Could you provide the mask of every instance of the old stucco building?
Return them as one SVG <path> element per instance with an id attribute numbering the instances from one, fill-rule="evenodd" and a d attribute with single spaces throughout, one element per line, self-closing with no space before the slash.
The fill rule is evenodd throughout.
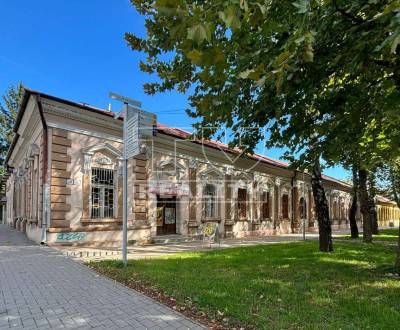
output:
<path id="1" fill-rule="evenodd" d="M 200 225 L 209 222 L 218 223 L 220 233 L 224 236 L 239 237 L 257 235 L 270 235 L 300 231 L 303 221 L 310 232 L 317 227 L 314 215 L 310 176 L 288 169 L 287 164 L 259 155 L 246 158 L 241 157 L 233 163 L 228 155 L 236 157 L 237 152 L 220 143 L 210 141 L 204 142 L 188 140 L 189 134 L 183 130 L 157 125 L 157 135 L 145 142 L 142 154 L 129 161 L 128 220 L 128 239 L 130 244 L 151 242 L 154 237 L 167 234 L 196 235 Z M 26 233 L 33 240 L 50 244 L 87 244 L 110 245 L 118 243 L 121 239 L 122 207 L 122 119 L 114 120 L 114 113 L 26 89 L 21 108 L 14 128 L 15 136 L 6 161 L 10 173 L 6 186 L 7 206 L 6 219 L 7 223 Z M 351 185 L 329 177 L 324 177 L 324 185 L 327 193 L 333 229 L 348 228 L 347 214 L 351 199 Z M 398 225 L 400 211 L 387 199 L 379 207 L 378 214 L 386 219 L 384 225 Z"/>

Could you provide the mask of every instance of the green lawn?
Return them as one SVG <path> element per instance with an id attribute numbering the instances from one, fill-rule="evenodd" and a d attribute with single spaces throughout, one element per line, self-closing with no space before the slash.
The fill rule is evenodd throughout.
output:
<path id="1" fill-rule="evenodd" d="M 211 317 L 228 318 L 231 327 L 238 324 L 261 329 L 398 329 L 400 325 L 400 280 L 390 275 L 391 268 L 394 262 L 395 247 L 378 244 L 367 245 L 353 242 L 335 242 L 335 252 L 329 254 L 317 252 L 317 241 L 308 241 L 217 250 L 200 253 L 184 253 L 161 258 L 136 261 L 131 261 L 125 270 L 118 261 L 105 261 L 89 265 L 121 282 L 142 281 L 158 288 L 169 295 L 174 296 L 182 305 L 189 298 L 201 310 Z"/>
<path id="2" fill-rule="evenodd" d="M 398 242 L 399 233 L 399 229 L 397 228 L 392 228 L 388 229 L 380 229 L 378 235 L 373 235 L 373 240 L 376 241 Z M 350 235 L 337 235 L 337 237 L 343 237 L 347 239 L 351 239 Z M 360 239 L 362 239 L 362 231 L 360 234 Z"/>
<path id="3" fill-rule="evenodd" d="M 383 241 L 392 241 L 396 242 L 398 241 L 399 233 L 399 229 L 397 228 L 392 228 L 394 229 L 389 229 L 379 230 L 379 234 L 377 235 L 373 235 L 373 239 Z"/>

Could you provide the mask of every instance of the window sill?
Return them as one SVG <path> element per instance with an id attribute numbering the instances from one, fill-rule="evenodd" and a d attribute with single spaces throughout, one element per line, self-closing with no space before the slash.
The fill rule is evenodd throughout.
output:
<path id="1" fill-rule="evenodd" d="M 81 222 L 83 224 L 118 224 L 122 223 L 122 219 L 120 218 L 87 218 L 85 219 L 81 219 L 80 223 Z"/>
<path id="2" fill-rule="evenodd" d="M 261 222 L 269 222 L 273 221 L 272 218 L 267 218 L 263 219 L 260 219 Z"/>
<path id="3" fill-rule="evenodd" d="M 221 222 L 221 219 L 219 218 L 206 218 L 201 220 L 203 223 L 208 222 L 217 222 L 217 223 Z"/>

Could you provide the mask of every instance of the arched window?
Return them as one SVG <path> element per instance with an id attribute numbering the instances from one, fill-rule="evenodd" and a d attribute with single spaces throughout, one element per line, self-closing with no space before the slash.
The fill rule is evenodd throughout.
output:
<path id="1" fill-rule="evenodd" d="M 217 216 L 217 201 L 216 186 L 212 184 L 206 184 L 203 191 L 204 214 L 205 219 L 216 218 Z"/>
<path id="2" fill-rule="evenodd" d="M 299 210 L 300 218 L 302 219 L 306 219 L 307 217 L 307 205 L 306 201 L 304 197 L 301 197 L 299 203 Z"/>
<path id="3" fill-rule="evenodd" d="M 282 215 L 283 219 L 289 219 L 289 196 L 287 194 L 283 194 L 285 195 L 282 195 Z"/>

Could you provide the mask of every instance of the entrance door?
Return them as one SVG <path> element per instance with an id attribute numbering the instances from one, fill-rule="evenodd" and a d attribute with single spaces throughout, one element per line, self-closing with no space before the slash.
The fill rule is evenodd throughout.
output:
<path id="1" fill-rule="evenodd" d="M 157 195 L 157 235 L 170 234 L 176 234 L 176 197 L 168 198 L 161 198 Z"/>

